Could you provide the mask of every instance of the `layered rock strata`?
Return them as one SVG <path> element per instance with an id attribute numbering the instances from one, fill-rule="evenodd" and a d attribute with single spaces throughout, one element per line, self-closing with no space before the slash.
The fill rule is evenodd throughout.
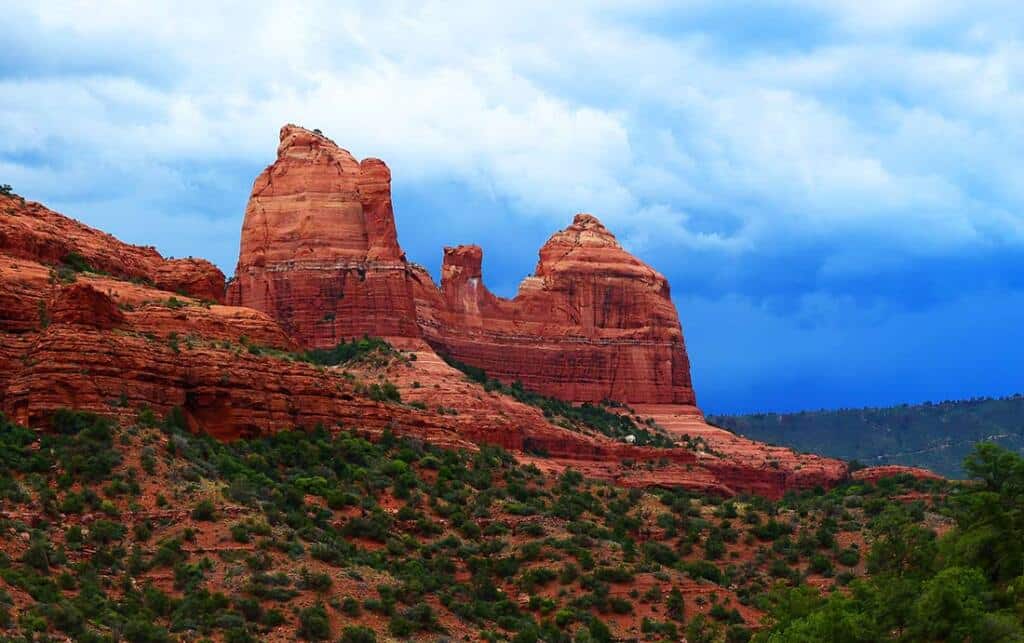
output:
<path id="1" fill-rule="evenodd" d="M 371 158 L 360 162 L 319 133 L 287 125 L 281 131 L 277 160 L 257 177 L 245 214 L 237 270 L 228 290 L 228 302 L 267 312 L 304 346 L 330 347 L 342 340 L 366 334 L 385 337 L 418 335 L 408 264 L 398 244 L 391 202 L 389 169 L 380 161 Z"/>
<path id="2" fill-rule="evenodd" d="M 319 368 L 287 357 L 297 346 L 272 318 L 253 309 L 215 305 L 140 284 L 94 274 L 78 274 L 70 284 L 53 280 L 48 266 L 29 260 L 0 255 L 0 302 L 14 302 L 0 319 L 0 410 L 22 425 L 45 428 L 52 414 L 62 407 L 90 411 L 134 421 L 143 408 L 161 416 L 178 407 L 191 429 L 225 439 L 262 435 L 285 429 L 341 426 L 372 432 L 386 429 L 410 433 L 448 447 L 473 448 L 473 444 L 457 434 L 442 416 L 401 405 L 377 403 L 358 390 L 358 382 L 338 370 Z"/>
<path id="3" fill-rule="evenodd" d="M 397 240 L 390 191 L 390 172 L 379 159 L 359 161 L 319 133 L 289 125 L 282 128 L 276 161 L 257 177 L 244 219 L 238 267 L 228 295 L 229 303 L 255 308 L 271 315 L 303 345 L 322 348 L 361 334 L 425 339 L 440 352 L 479 368 L 506 382 L 520 381 L 529 389 L 572 401 L 618 401 L 681 404 L 697 412 L 681 327 L 664 277 L 624 250 L 609 231 L 593 216 L 582 214 L 543 246 L 534 276 L 525 279 L 513 300 L 496 297 L 483 285 L 480 247 L 446 248 L 440 289 L 424 270 L 407 262 Z"/>
<path id="4" fill-rule="evenodd" d="M 69 262 L 77 264 L 84 262 L 93 270 L 127 280 L 145 281 L 159 289 L 190 296 L 207 301 L 223 303 L 225 294 L 225 279 L 223 273 L 211 263 L 202 259 L 165 259 L 154 248 L 127 244 L 110 235 L 52 211 L 38 203 L 26 201 L 14 196 L 0 196 L 0 254 L 10 259 L 26 259 L 52 267 Z"/>
<path id="5" fill-rule="evenodd" d="M 593 215 L 579 214 L 568 228 L 553 235 L 541 249 L 535 274 L 523 281 L 515 298 L 508 300 L 493 296 L 482 282 L 482 250 L 474 245 L 445 248 L 440 304 L 432 302 L 420 307 L 420 324 L 424 337 L 439 349 L 458 360 L 484 369 L 488 374 L 504 381 L 521 381 L 525 388 L 572 401 L 613 400 L 632 403 L 670 403 L 696 407 L 690 369 L 680 323 L 664 277 L 623 249 L 612 234 Z"/>

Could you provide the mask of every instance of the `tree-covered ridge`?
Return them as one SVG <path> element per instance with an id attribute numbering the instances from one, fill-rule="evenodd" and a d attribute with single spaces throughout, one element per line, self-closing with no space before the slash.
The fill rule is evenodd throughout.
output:
<path id="1" fill-rule="evenodd" d="M 877 408 L 825 410 L 783 414 L 768 413 L 728 416 L 708 416 L 712 423 L 753 439 L 871 465 L 900 464 L 927 468 L 948 477 L 961 478 L 966 474 L 961 464 L 976 442 L 992 442 L 1019 453 L 1024 453 L 1024 394 L 1000 398 L 979 398 L 968 400 Z"/>
<path id="2" fill-rule="evenodd" d="M 771 607 L 777 587 L 844 588 L 867 571 L 869 542 L 877 519 L 901 505 L 912 524 L 931 529 L 949 525 L 947 499 L 957 488 L 945 482 L 889 479 L 876 486 L 856 482 L 833 491 L 792 495 L 777 504 L 754 496 L 726 500 L 674 490 L 622 489 L 569 471 L 551 477 L 491 447 L 474 453 L 449 451 L 387 434 L 376 444 L 348 431 L 283 432 L 268 438 L 223 443 L 182 431 L 179 413 L 160 421 L 143 411 L 134 425 L 122 427 L 94 415 L 64 412 L 54 418 L 54 430 L 42 433 L 0 422 L 0 637 L 70 638 L 83 641 L 258 640 L 263 638 L 362 641 L 383 638 L 434 640 L 439 637 L 527 641 L 607 641 L 615 637 L 653 640 L 746 641 Z"/>

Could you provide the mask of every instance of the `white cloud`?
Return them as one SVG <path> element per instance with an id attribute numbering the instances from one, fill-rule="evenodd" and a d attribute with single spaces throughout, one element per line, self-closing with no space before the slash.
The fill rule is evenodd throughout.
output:
<path id="1" fill-rule="evenodd" d="M 1019 35 L 1006 26 L 1006 2 L 792 2 L 816 10 L 835 36 L 794 50 L 731 50 L 727 38 L 689 26 L 648 31 L 637 26 L 631 3 L 369 3 L 340 9 L 327 2 L 277 3 L 24 3 L 9 12 L 36 41 L 25 72 L 0 81 L 0 154 L 8 155 L 7 171 L 25 192 L 77 202 L 103 186 L 105 199 L 124 202 L 177 162 L 270 162 L 277 128 L 286 121 L 320 128 L 359 156 L 379 156 L 390 163 L 398 182 L 458 181 L 507 201 L 524 217 L 548 217 L 559 226 L 573 210 L 594 211 L 633 246 L 668 243 L 741 255 L 775 244 L 841 244 L 843 238 L 882 238 L 895 253 L 950 253 L 987 245 L 1022 244 L 1024 189 L 1018 161 L 1024 144 L 1024 73 Z M 33 75 L 32 62 L 50 48 L 95 61 L 86 71 L 49 60 Z M 10 166 L 33 154 L 52 159 L 49 164 Z M 717 213 L 730 222 L 718 228 L 697 223 Z M 692 13 L 722 5 L 692 1 Z M 838 252 L 830 271 L 848 260 Z"/>

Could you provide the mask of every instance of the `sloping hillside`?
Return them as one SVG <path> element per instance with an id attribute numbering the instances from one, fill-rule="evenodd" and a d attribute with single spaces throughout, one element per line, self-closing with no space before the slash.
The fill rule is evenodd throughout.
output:
<path id="1" fill-rule="evenodd" d="M 153 641 L 181 640 L 270 641 L 481 640 L 535 642 L 636 640 L 747 641 L 772 605 L 769 589 L 779 586 L 833 588 L 865 575 L 876 516 L 893 511 L 940 534 L 951 527 L 941 500 L 956 488 L 951 482 L 902 476 L 878 482 L 850 481 L 830 492 L 791 494 L 778 503 L 753 496 L 726 500 L 676 489 L 627 489 L 568 470 L 556 476 L 516 462 L 509 452 L 487 446 L 475 452 L 448 450 L 388 433 L 372 444 L 359 432 L 339 429 L 287 433 L 226 443 L 185 431 L 182 411 L 160 420 L 149 410 L 122 424 L 93 414 L 61 411 L 54 416 L 53 431 L 35 431 L 0 420 L 0 640 Z"/>

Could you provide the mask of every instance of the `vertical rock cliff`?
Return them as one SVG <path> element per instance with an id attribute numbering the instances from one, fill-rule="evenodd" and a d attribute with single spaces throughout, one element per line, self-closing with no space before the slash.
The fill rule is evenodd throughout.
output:
<path id="1" fill-rule="evenodd" d="M 368 334 L 389 337 L 418 337 L 408 265 L 398 244 L 391 202 L 389 170 L 383 162 L 370 158 L 361 163 L 321 134 L 290 125 L 281 129 L 277 160 L 257 177 L 244 219 L 239 259 L 234 280 L 228 285 L 228 303 L 255 308 L 271 315 L 303 344 L 316 347 L 332 346 L 342 339 Z"/>

